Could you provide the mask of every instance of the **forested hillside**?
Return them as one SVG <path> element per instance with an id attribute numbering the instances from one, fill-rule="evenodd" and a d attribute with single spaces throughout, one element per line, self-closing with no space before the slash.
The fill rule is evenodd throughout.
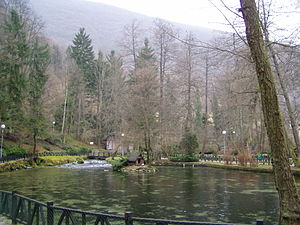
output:
<path id="1" fill-rule="evenodd" d="M 81 27 L 85 27 L 86 30 L 90 35 L 93 40 L 93 45 L 96 50 L 100 49 L 108 53 L 111 49 L 120 50 L 119 42 L 122 38 L 122 31 L 125 25 L 129 24 L 134 20 L 138 20 L 142 28 L 142 32 L 141 36 L 144 37 L 151 35 L 151 27 L 153 18 L 140 14 L 132 12 L 119 8 L 99 3 L 92 2 L 84 0 L 30 0 L 33 9 L 36 13 L 45 23 L 45 28 L 44 30 L 47 36 L 53 39 L 58 43 L 65 46 L 70 45 L 74 35 Z M 193 31 L 199 40 L 206 41 L 211 39 L 216 31 L 210 29 L 174 23 L 174 27 L 177 29 L 182 29 L 184 33 L 186 30 Z"/>
<path id="2" fill-rule="evenodd" d="M 262 113 L 257 79 L 254 75 L 251 57 L 243 35 L 223 34 L 210 41 L 203 42 L 197 34 L 180 30 L 169 22 L 158 19 L 152 21 L 142 16 L 132 21 L 132 14 L 122 10 L 90 3 L 82 5 L 81 0 L 63 1 L 35 1 L 34 6 L 36 12 L 45 18 L 46 34 L 42 28 L 43 21 L 34 15 L 25 0 L 1 2 L 1 89 L 0 122 L 6 125 L 5 138 L 16 137 L 20 143 L 27 142 L 31 144 L 34 152 L 39 140 L 44 139 L 51 131 L 55 131 L 57 137 L 55 141 L 63 143 L 70 136 L 85 143 L 94 142 L 97 146 L 105 148 L 108 140 L 113 141 L 112 150 L 129 149 L 142 150 L 147 153 L 148 159 L 180 152 L 206 152 L 228 154 L 246 154 L 270 151 Z M 289 45 L 275 44 L 272 49 L 277 58 L 276 67 L 284 76 L 277 78 L 281 102 L 281 109 L 289 139 L 290 149 L 295 149 L 296 138 L 291 129 L 291 113 L 294 117 L 294 126 L 299 120 L 299 48 Z M 55 17 L 49 18 L 53 5 L 58 9 Z M 282 92 L 290 99 L 290 107 L 286 107 L 286 98 L 281 97 Z M 100 13 L 101 19 L 94 21 Z M 286 88 L 282 90 L 282 81 Z M 187 147 L 188 143 L 193 143 L 191 147 Z M 62 47 L 69 42 L 69 47 Z M 57 33 L 53 32 L 55 26 Z"/>

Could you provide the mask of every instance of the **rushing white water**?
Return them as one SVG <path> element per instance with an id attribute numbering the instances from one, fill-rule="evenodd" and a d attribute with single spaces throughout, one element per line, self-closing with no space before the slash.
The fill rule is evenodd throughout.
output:
<path id="1" fill-rule="evenodd" d="M 105 168 L 109 169 L 113 166 L 106 161 L 104 160 L 85 160 L 84 163 L 80 163 L 74 162 L 57 166 L 58 168 L 62 168 L 79 169 L 83 169 L 100 168 Z"/>

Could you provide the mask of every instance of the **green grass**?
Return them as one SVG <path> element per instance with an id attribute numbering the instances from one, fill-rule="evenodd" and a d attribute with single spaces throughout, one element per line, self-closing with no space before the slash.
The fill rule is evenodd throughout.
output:
<path id="1" fill-rule="evenodd" d="M 40 166 L 52 166 L 75 162 L 83 163 L 83 162 L 86 157 L 84 156 L 43 156 L 45 157 L 40 157 L 35 159 L 17 160 L 4 163 L 0 164 L 0 172 L 6 172 L 18 170 L 22 169 L 33 168 Z"/>

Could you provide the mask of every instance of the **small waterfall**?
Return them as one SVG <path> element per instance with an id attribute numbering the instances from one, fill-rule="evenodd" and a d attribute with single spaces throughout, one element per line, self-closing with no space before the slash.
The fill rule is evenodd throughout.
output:
<path id="1" fill-rule="evenodd" d="M 112 166 L 107 161 L 103 160 L 85 160 L 84 163 L 80 163 L 74 162 L 57 166 L 55 167 L 62 168 L 79 169 L 86 169 L 103 168 L 111 168 Z"/>

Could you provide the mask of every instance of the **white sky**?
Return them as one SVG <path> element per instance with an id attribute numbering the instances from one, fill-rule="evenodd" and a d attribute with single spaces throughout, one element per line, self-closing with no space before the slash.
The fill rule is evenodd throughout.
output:
<path id="1" fill-rule="evenodd" d="M 228 31 L 232 31 L 228 25 L 228 24 L 220 12 L 207 0 L 86 0 L 88 1 L 101 2 L 106 4 L 115 6 L 146 15 L 156 17 L 180 23 L 193 25 Z M 300 27 L 300 0 L 273 0 L 272 6 L 276 6 L 276 12 L 288 12 L 292 11 L 295 13 L 281 13 L 272 18 L 278 28 L 279 27 L 289 29 L 290 32 Z M 224 3 L 236 12 L 240 5 L 239 0 L 223 0 Z M 233 14 L 226 10 L 219 0 L 211 0 L 215 4 L 233 20 L 234 20 Z"/>
<path id="2" fill-rule="evenodd" d="M 224 20 L 222 16 L 213 6 L 208 0 L 89 0 L 87 1 L 101 2 L 106 4 L 115 6 L 146 15 L 154 17 L 157 17 L 176 22 L 180 23 L 206 27 L 213 28 L 225 29 L 224 26 L 220 26 L 220 23 L 224 23 Z M 225 0 L 226 4 L 230 3 L 238 8 L 239 4 L 239 0 Z"/>

